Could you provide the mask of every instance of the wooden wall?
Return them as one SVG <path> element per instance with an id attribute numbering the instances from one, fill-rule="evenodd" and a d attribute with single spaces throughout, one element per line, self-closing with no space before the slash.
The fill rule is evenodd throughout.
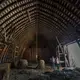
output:
<path id="1" fill-rule="evenodd" d="M 23 55 L 23 58 L 28 60 L 29 61 L 36 61 L 36 48 L 31 48 L 27 49 Z M 50 55 L 49 49 L 47 48 L 37 48 L 38 52 L 38 57 L 39 55 L 40 59 L 44 59 L 45 61 L 49 61 Z"/>
<path id="2" fill-rule="evenodd" d="M 28 60 L 29 61 L 36 61 L 36 48 L 29 48 L 28 51 L 27 49 L 23 55 L 23 58 Z M 41 48 L 37 48 L 38 54 L 40 57 L 41 59 L 42 57 L 41 52 Z"/>

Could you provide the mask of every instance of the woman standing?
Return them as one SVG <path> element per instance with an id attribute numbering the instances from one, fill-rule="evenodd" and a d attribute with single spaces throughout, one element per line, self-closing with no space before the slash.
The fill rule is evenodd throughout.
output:
<path id="1" fill-rule="evenodd" d="M 60 62 L 58 57 L 56 57 L 56 65 L 58 71 L 60 68 Z"/>

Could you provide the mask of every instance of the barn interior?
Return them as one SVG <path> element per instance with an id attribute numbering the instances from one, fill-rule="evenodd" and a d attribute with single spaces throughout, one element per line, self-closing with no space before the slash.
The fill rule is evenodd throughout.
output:
<path id="1" fill-rule="evenodd" d="M 80 80 L 80 62 L 79 64 L 80 58 L 80 0 L 0 0 L 0 80 Z M 55 60 L 55 65 L 56 63 L 57 65 L 56 57 L 58 58 L 59 64 L 59 70 L 56 68 L 56 64 L 55 66 L 56 69 L 55 70 L 53 65 L 52 67 L 53 62 L 52 64 L 51 60 L 53 56 Z"/>

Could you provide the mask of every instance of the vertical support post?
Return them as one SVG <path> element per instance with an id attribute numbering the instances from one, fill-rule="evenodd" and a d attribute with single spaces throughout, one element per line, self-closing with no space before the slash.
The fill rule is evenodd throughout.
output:
<path id="1" fill-rule="evenodd" d="M 7 69 L 7 80 L 9 80 L 10 72 L 10 64 L 8 62 Z"/>
<path id="2" fill-rule="evenodd" d="M 68 49 L 68 45 L 66 45 L 67 54 L 68 58 L 68 64 L 70 68 L 70 63 L 69 54 Z"/>

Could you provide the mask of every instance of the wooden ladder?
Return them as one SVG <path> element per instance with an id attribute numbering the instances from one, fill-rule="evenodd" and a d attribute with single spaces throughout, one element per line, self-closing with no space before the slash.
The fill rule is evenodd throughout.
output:
<path id="1" fill-rule="evenodd" d="M 67 48 L 65 50 L 64 48 L 61 44 L 61 49 L 59 45 L 58 44 L 57 49 L 57 54 L 59 58 L 60 64 L 62 67 L 68 67 L 69 65 L 68 57 L 68 53 Z"/>

